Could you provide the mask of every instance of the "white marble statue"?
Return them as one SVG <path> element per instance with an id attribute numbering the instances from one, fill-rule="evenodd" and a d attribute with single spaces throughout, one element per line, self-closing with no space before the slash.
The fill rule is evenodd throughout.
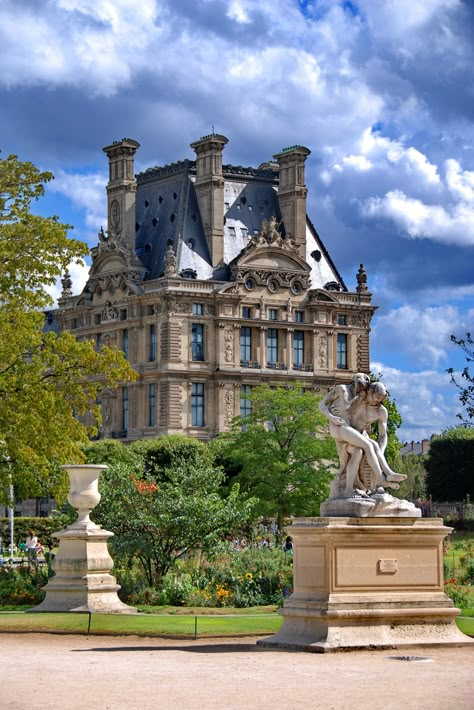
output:
<path id="1" fill-rule="evenodd" d="M 363 502 L 364 508 L 391 504 L 396 501 L 395 509 L 402 503 L 406 503 L 410 512 L 415 507 L 405 501 L 399 501 L 385 493 L 385 488 L 399 489 L 398 482 L 405 480 L 406 476 L 393 471 L 388 464 L 384 455 L 388 440 L 387 435 L 388 411 L 383 405 L 387 395 L 386 387 L 380 382 L 371 383 L 369 376 L 363 373 L 357 373 L 348 385 L 335 385 L 320 403 L 320 409 L 329 421 L 330 433 L 335 440 L 340 464 L 339 470 L 331 485 L 330 496 L 326 504 L 338 500 L 340 509 L 350 515 L 352 503 L 348 506 L 344 501 Z M 378 441 L 371 439 L 366 431 L 375 423 L 378 429 Z M 365 474 L 366 462 L 370 472 L 370 483 Z M 357 511 L 361 505 L 355 505 Z"/>

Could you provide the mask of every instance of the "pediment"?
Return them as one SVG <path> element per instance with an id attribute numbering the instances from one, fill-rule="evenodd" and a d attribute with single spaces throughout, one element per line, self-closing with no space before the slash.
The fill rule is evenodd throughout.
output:
<path id="1" fill-rule="evenodd" d="M 242 269 L 261 269 L 281 271 L 281 270 L 292 271 L 301 271 L 306 273 L 310 273 L 310 266 L 296 253 L 290 253 L 283 249 L 273 248 L 269 246 L 255 249 L 240 255 L 231 263 L 231 268 L 235 265 Z"/>

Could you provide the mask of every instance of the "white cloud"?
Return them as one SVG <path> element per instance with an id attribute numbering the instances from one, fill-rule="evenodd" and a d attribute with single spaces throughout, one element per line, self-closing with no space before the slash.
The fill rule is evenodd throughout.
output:
<path id="1" fill-rule="evenodd" d="M 410 305 L 404 305 L 376 318 L 373 330 L 373 344 L 379 350 L 389 351 L 393 350 L 403 357 L 408 356 L 415 365 L 437 367 L 448 359 L 448 351 L 453 348 L 450 339 L 451 333 L 462 332 L 465 328 L 465 317 L 460 314 L 457 308 L 449 305 L 427 307 L 423 309 L 417 308 Z"/>
<path id="2" fill-rule="evenodd" d="M 391 190 L 382 197 L 369 197 L 362 203 L 362 212 L 365 217 L 380 218 L 391 220 L 396 223 L 400 230 L 413 238 L 426 238 L 448 244 L 457 244 L 462 246 L 474 245 L 474 206 L 459 203 L 447 209 L 439 205 L 427 204 L 418 199 L 410 198 L 400 190 Z"/>
<path id="3" fill-rule="evenodd" d="M 415 372 L 411 371 L 406 371 L 386 365 L 382 362 L 372 362 L 371 368 L 373 372 L 382 374 L 382 380 L 389 390 L 391 398 L 395 400 L 399 412 L 403 420 L 402 426 L 397 433 L 400 441 L 419 441 L 424 438 L 430 438 L 432 434 L 440 432 L 450 426 L 456 425 L 456 415 L 460 409 L 457 393 L 450 381 L 449 375 L 430 369 Z"/>
<path id="4" fill-rule="evenodd" d="M 80 294 L 82 291 L 87 281 L 90 267 L 86 265 L 79 264 L 74 261 L 69 264 L 68 268 L 72 281 L 72 290 L 74 295 Z M 46 290 L 52 297 L 54 301 L 54 305 L 56 308 L 58 299 L 61 297 L 62 288 L 61 279 L 57 279 L 55 284 L 46 288 Z"/>
<path id="5" fill-rule="evenodd" d="M 445 164 L 446 170 L 446 182 L 449 189 L 454 196 L 467 203 L 474 203 L 474 171 L 462 170 L 460 163 L 453 159 L 448 159 Z"/>
<path id="6" fill-rule="evenodd" d="M 49 184 L 48 190 L 59 193 L 67 198 L 78 208 L 84 212 L 84 222 L 88 229 L 88 233 L 84 237 L 90 243 L 94 245 L 97 241 L 97 233 L 102 225 L 105 229 L 107 224 L 106 209 L 107 204 L 105 187 L 107 180 L 106 175 L 102 173 L 68 173 L 60 169 L 55 172 L 55 180 Z"/>

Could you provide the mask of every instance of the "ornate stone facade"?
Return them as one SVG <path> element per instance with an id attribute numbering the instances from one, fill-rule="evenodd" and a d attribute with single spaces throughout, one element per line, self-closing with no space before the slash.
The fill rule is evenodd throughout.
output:
<path id="1" fill-rule="evenodd" d="M 61 327 L 101 345 L 111 344 L 123 350 L 139 375 L 137 382 L 102 395 L 102 436 L 130 440 L 180 431 L 205 439 L 229 428 L 233 416 L 245 410 L 247 401 L 240 397 L 260 382 L 272 385 L 300 382 L 321 394 L 338 382 L 349 382 L 353 372 L 369 370 L 369 343 L 370 321 L 374 311 L 364 269 L 360 267 L 354 290 L 349 292 L 307 215 L 303 165 L 310 151 L 298 145 L 286 150 L 258 169 L 221 164 L 226 137 L 210 135 L 192 144 L 198 161 L 186 160 L 134 176 L 133 159 L 139 144 L 127 138 L 104 149 L 110 164 L 107 231 L 100 229 L 88 281 L 82 293 L 74 297 L 70 276 L 65 274 L 62 296 L 56 315 Z"/>

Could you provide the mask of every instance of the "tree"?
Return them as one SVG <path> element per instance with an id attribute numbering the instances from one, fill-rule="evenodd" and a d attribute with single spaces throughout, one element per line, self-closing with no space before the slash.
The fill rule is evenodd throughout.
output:
<path id="1" fill-rule="evenodd" d="M 457 415 L 467 426 L 474 427 L 474 376 L 470 374 L 469 365 L 466 365 L 461 373 L 461 382 L 456 378 L 453 367 L 446 370 L 451 376 L 451 382 L 459 389 L 459 399 L 465 410 L 466 419 L 461 413 Z M 464 339 L 458 338 L 451 334 L 451 340 L 459 346 L 465 352 L 467 364 L 474 361 L 474 341 L 469 331 Z"/>
<path id="2" fill-rule="evenodd" d="M 222 469 L 215 466 L 209 447 L 199 441 L 179 435 L 176 437 L 163 437 L 154 443 L 158 451 L 165 450 L 170 454 L 168 463 L 163 466 L 133 469 L 124 463 L 111 464 L 109 470 L 103 473 L 100 479 L 101 502 L 92 515 L 95 520 L 115 533 L 112 543 L 117 554 L 137 558 L 144 570 L 149 586 L 158 587 L 162 578 L 176 561 L 195 548 L 208 552 L 220 543 L 225 536 L 244 529 L 252 518 L 254 501 L 240 495 L 238 485 L 234 486 L 224 500 L 219 492 L 224 476 Z M 187 456 L 191 449 L 194 456 Z"/>
<path id="3" fill-rule="evenodd" d="M 438 436 L 432 438 L 426 464 L 427 473 L 426 484 L 428 493 L 437 501 L 462 501 L 468 494 L 471 500 L 474 496 L 474 428 L 469 428 L 465 426 L 458 426 L 447 429 Z"/>
<path id="4" fill-rule="evenodd" d="M 72 260 L 80 260 L 87 252 L 87 246 L 82 242 L 68 238 L 68 225 L 61 224 L 56 217 L 42 217 L 31 213 L 32 202 L 44 195 L 44 186 L 53 176 L 49 173 L 40 171 L 31 163 L 20 162 L 14 155 L 0 161 L 0 500 L 6 501 L 9 483 L 13 480 L 17 498 L 53 494 L 60 497 L 66 486 L 66 478 L 58 468 L 61 463 L 82 460 L 81 446 L 96 429 L 100 419 L 98 398 L 102 389 L 133 378 L 134 374 L 121 352 L 107 348 L 97 353 L 90 341 L 78 342 L 68 331 L 58 335 L 45 329 L 44 310 L 52 305 L 52 300 L 46 289 L 65 273 Z M 78 418 L 84 415 L 89 416 L 89 426 L 85 426 Z"/>
<path id="5" fill-rule="evenodd" d="M 231 432 L 218 438 L 221 453 L 231 464 L 240 466 L 240 470 L 233 479 L 239 483 L 242 490 L 258 498 L 259 502 L 257 510 L 263 516 L 276 517 L 279 530 L 283 527 L 285 518 L 291 515 L 318 515 L 321 501 L 327 497 L 331 478 L 331 462 L 337 458 L 334 441 L 327 436 L 327 421 L 319 411 L 319 399 L 313 393 L 303 391 L 301 386 L 271 388 L 264 385 L 254 388 L 249 397 L 252 409 L 251 414 L 234 419 Z"/>
<path id="6" fill-rule="evenodd" d="M 397 497 L 414 501 L 418 498 L 424 498 L 426 494 L 426 455 L 407 454 L 399 457 L 400 461 L 397 465 L 396 471 L 407 476 L 405 481 L 400 482 L 400 489 L 396 493 Z"/>

